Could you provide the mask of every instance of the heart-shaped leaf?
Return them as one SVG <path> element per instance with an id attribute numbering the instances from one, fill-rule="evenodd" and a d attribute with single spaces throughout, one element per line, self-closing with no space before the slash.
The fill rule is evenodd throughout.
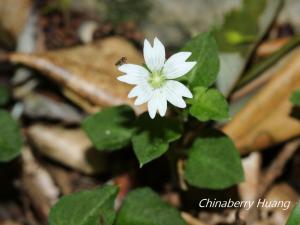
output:
<path id="1" fill-rule="evenodd" d="M 114 186 L 104 186 L 93 190 L 83 191 L 62 197 L 55 205 L 51 210 L 49 218 L 49 224 L 52 225 L 113 225 L 115 218 L 114 201 L 118 192 L 118 188 Z"/>
<path id="2" fill-rule="evenodd" d="M 206 131 L 205 135 L 204 135 L 196 140 L 190 150 L 189 157 L 186 163 L 185 179 L 187 179 L 188 183 L 194 186 L 202 188 L 221 189 L 229 187 L 240 182 L 244 180 L 243 170 L 239 154 L 232 141 L 226 136 L 220 132 L 216 131 Z"/>
<path id="3" fill-rule="evenodd" d="M 219 69 L 219 62 L 217 46 L 215 39 L 211 33 L 202 33 L 195 37 L 184 46 L 183 51 L 187 51 L 192 52 L 192 54 L 188 61 L 196 61 L 197 63 L 193 69 L 189 73 L 182 78 L 184 79 L 188 79 L 189 86 L 193 88 L 198 86 L 207 87 L 211 86 L 216 80 Z"/>
<path id="4" fill-rule="evenodd" d="M 142 189 L 137 189 L 128 194 L 125 200 L 117 217 L 116 225 L 184 225 L 186 224 L 182 218 L 177 210 L 166 203 L 161 201 L 160 197 L 149 188 L 140 188 Z"/>
<path id="5" fill-rule="evenodd" d="M 104 109 L 96 114 L 89 116 L 84 120 L 82 126 L 85 131 L 95 146 L 99 150 L 114 150 L 119 149 L 129 144 L 130 140 L 132 136 L 133 130 L 131 126 L 132 123 L 135 119 L 135 115 L 132 109 L 128 106 L 123 105 Z"/>
<path id="6" fill-rule="evenodd" d="M 215 89 L 208 89 L 201 87 L 199 87 L 194 90 L 194 98 L 190 101 L 192 102 L 192 106 L 190 108 L 190 114 L 195 117 L 199 120 L 201 121 L 216 120 L 223 120 L 228 118 L 229 116 L 229 107 L 227 102 L 223 95 L 217 90 Z"/>
<path id="7" fill-rule="evenodd" d="M 145 112 L 137 120 L 135 128 L 136 129 L 135 133 L 132 138 L 133 148 L 141 166 L 160 156 L 168 150 L 169 143 L 178 139 L 181 135 L 181 124 L 179 120 L 172 119 L 168 118 L 162 118 L 158 117 L 152 120 Z"/>

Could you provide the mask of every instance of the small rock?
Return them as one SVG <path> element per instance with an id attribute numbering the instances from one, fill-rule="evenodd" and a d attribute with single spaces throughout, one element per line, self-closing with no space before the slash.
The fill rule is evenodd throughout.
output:
<path id="1" fill-rule="evenodd" d="M 81 24 L 78 30 L 78 36 L 81 41 L 86 44 L 92 42 L 94 34 L 98 27 L 98 23 L 94 21 L 90 20 L 91 21 L 86 21 Z"/>

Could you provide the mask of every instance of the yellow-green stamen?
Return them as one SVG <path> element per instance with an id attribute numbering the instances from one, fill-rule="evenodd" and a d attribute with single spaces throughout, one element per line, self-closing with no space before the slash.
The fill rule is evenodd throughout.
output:
<path id="1" fill-rule="evenodd" d="M 162 87 L 165 82 L 165 78 L 163 74 L 162 75 L 161 71 L 154 71 L 150 76 L 148 82 L 153 88 L 158 88 Z"/>

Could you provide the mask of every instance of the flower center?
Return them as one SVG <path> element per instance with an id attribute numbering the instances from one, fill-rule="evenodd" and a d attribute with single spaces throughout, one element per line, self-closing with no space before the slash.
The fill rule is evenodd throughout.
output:
<path id="1" fill-rule="evenodd" d="M 155 71 L 149 76 L 148 83 L 154 88 L 158 88 L 162 87 L 165 82 L 165 78 L 161 72 L 162 71 Z"/>

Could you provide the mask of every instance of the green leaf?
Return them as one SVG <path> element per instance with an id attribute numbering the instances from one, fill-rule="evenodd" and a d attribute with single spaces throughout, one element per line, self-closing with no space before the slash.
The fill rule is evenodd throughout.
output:
<path id="1" fill-rule="evenodd" d="M 295 106 L 300 106 L 300 90 L 295 91 L 293 92 L 291 97 L 290 100 Z"/>
<path id="2" fill-rule="evenodd" d="M 219 62 L 217 46 L 215 39 L 211 33 L 202 33 L 194 38 L 185 45 L 182 51 L 188 51 L 192 52 L 192 54 L 188 61 L 196 61 L 197 63 L 193 69 L 189 73 L 182 78 L 184 79 L 188 79 L 189 86 L 193 88 L 199 86 L 208 87 L 212 85 L 216 80 L 219 69 Z"/>
<path id="3" fill-rule="evenodd" d="M 222 26 L 217 27 L 213 32 L 214 36 L 216 39 L 219 50 L 220 64 L 220 69 L 216 83 L 219 90 L 226 96 L 228 96 L 232 90 L 235 84 L 243 73 L 248 61 L 251 57 L 253 52 L 257 46 L 257 45 L 265 35 L 268 29 L 276 17 L 278 12 L 282 6 L 283 0 L 262 0 L 258 1 L 248 0 L 244 0 L 242 7 L 233 10 L 226 15 Z"/>
<path id="4" fill-rule="evenodd" d="M 1 110 L 0 111 L 0 161 L 3 162 L 9 161 L 13 159 L 19 155 L 21 150 L 22 140 L 18 123 L 14 120 L 8 112 Z"/>
<path id="5" fill-rule="evenodd" d="M 286 224 L 287 225 L 299 225 L 300 223 L 300 203 L 299 201 L 292 211 L 290 216 Z"/>
<path id="6" fill-rule="evenodd" d="M 189 157 L 186 163 L 185 177 L 189 184 L 200 188 L 221 189 L 229 187 L 240 182 L 244 180 L 243 170 L 238 152 L 233 143 L 229 138 L 222 133 L 217 131 L 206 131 L 205 135 L 198 138 L 194 143 L 189 153 Z"/>
<path id="7" fill-rule="evenodd" d="M 182 129 L 180 121 L 174 119 L 157 117 L 154 119 L 152 119 L 145 113 L 139 117 L 136 123 L 136 131 L 132 138 L 133 148 L 141 166 L 160 156 L 168 150 L 169 143 L 176 140 L 180 138 Z"/>
<path id="8" fill-rule="evenodd" d="M 228 119 L 229 117 L 229 107 L 227 102 L 223 95 L 217 90 L 215 89 L 208 89 L 201 87 L 194 89 L 194 97 L 191 101 L 192 105 L 190 108 L 190 114 L 195 117 L 199 120 L 201 121 L 216 120 L 221 120 Z"/>
<path id="9" fill-rule="evenodd" d="M 97 113 L 86 118 L 83 122 L 82 126 L 85 131 L 92 142 L 98 150 L 115 150 L 124 147 L 129 144 L 132 134 L 133 130 L 131 124 L 135 119 L 135 115 L 132 109 L 128 106 L 123 105 L 104 109 Z"/>
<path id="10" fill-rule="evenodd" d="M 83 191 L 62 197 L 55 205 L 50 211 L 49 222 L 50 225 L 112 225 L 115 219 L 114 202 L 119 189 L 115 186 L 104 186 L 93 190 Z"/>
<path id="11" fill-rule="evenodd" d="M 160 197 L 149 188 L 140 188 L 142 189 L 137 189 L 129 193 L 125 200 L 117 217 L 116 225 L 184 225 L 186 224 L 182 218 L 177 210 L 166 203 L 161 201 Z"/>
<path id="12" fill-rule="evenodd" d="M 10 96 L 9 95 L 8 89 L 4 86 L 0 85 L 0 106 L 1 106 L 5 105 L 8 101 Z"/>

